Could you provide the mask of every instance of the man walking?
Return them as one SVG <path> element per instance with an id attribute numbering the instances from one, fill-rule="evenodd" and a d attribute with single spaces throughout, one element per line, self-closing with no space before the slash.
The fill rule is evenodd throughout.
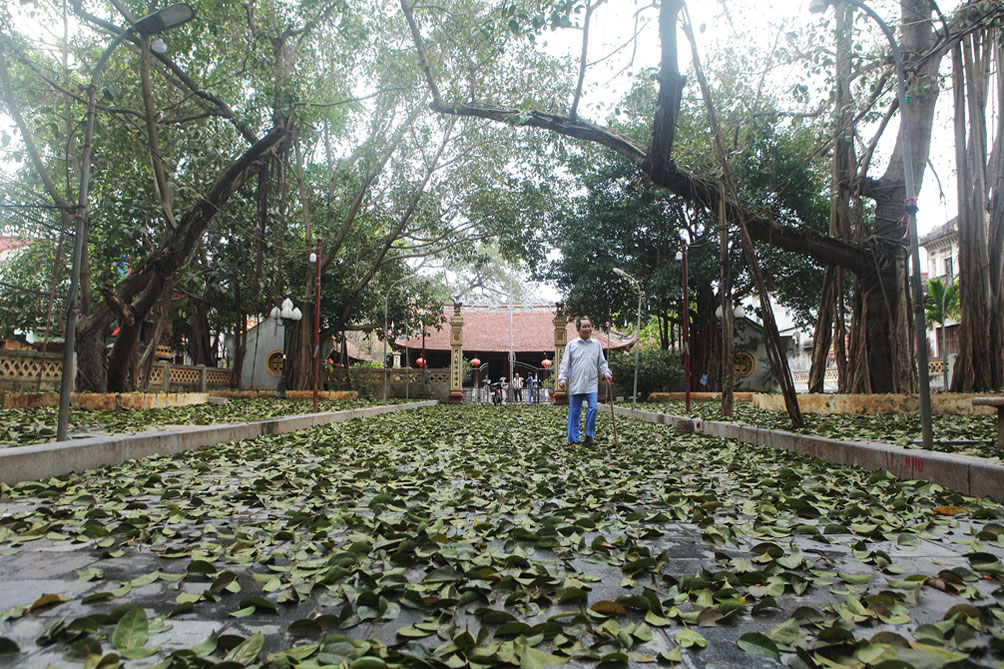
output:
<path id="1" fill-rule="evenodd" d="M 592 329 L 590 320 L 585 316 L 576 320 L 576 327 L 579 337 L 568 344 L 561 362 L 561 366 L 558 379 L 559 387 L 563 390 L 567 389 L 569 406 L 568 414 L 567 439 L 569 445 L 579 443 L 582 400 L 587 402 L 585 433 L 585 444 L 590 445 L 594 443 L 596 421 L 598 412 L 597 407 L 598 375 L 602 374 L 608 382 L 612 380 L 612 374 L 603 355 L 602 346 L 598 341 L 591 339 Z"/>

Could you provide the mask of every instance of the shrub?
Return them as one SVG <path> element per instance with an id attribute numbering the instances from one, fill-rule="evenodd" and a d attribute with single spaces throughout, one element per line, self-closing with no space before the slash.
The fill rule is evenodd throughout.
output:
<path id="1" fill-rule="evenodd" d="M 638 367 L 638 386 L 639 398 L 646 397 L 653 392 L 682 391 L 684 384 L 684 373 L 681 353 L 658 349 L 641 350 Z M 630 396 L 633 391 L 635 360 L 634 351 L 612 353 L 609 364 L 614 377 L 614 391 L 616 395 Z"/>

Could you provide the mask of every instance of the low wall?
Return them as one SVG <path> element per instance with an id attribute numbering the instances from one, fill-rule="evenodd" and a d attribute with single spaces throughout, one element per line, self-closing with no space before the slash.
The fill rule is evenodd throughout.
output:
<path id="1" fill-rule="evenodd" d="M 345 386 L 350 385 L 353 390 L 359 391 L 361 395 L 373 397 L 383 397 L 384 379 L 386 373 L 388 384 L 388 397 L 417 399 L 422 396 L 422 370 L 401 368 L 349 368 L 348 372 L 350 378 L 348 384 L 339 379 L 339 369 L 329 375 L 328 380 L 329 386 Z M 444 402 L 449 399 L 449 368 L 428 369 L 428 396 Z"/>
<path id="2" fill-rule="evenodd" d="M 800 408 L 803 413 L 826 414 L 848 414 L 852 413 L 869 414 L 919 413 L 919 396 L 914 394 L 799 394 L 798 399 Z M 991 396 L 984 393 L 939 393 L 931 396 L 932 413 L 938 415 L 972 415 L 992 414 L 997 411 L 991 407 L 972 405 L 972 398 Z M 758 408 L 782 412 L 787 411 L 782 395 L 757 393 L 753 397 L 753 405 Z"/>
<path id="3" fill-rule="evenodd" d="M 71 407 L 89 410 L 141 409 L 158 408 L 206 403 L 209 399 L 209 393 L 72 393 L 71 398 Z M 59 393 L 0 393 L 0 408 L 23 408 L 59 406 Z"/>
<path id="4" fill-rule="evenodd" d="M 686 397 L 686 393 L 682 392 L 652 392 L 649 397 L 649 401 L 685 401 Z M 690 392 L 691 401 L 710 401 L 721 402 L 721 392 Z M 756 393 L 748 392 L 733 392 L 733 398 L 735 402 L 750 402 Z"/>
<path id="5" fill-rule="evenodd" d="M 278 397 L 278 391 L 272 390 L 213 390 L 206 394 L 215 397 L 221 397 L 231 399 L 248 399 L 272 397 Z M 347 400 L 356 399 L 360 394 L 355 391 L 318 391 L 318 399 L 335 400 Z M 296 399 L 313 399 L 313 390 L 287 390 L 287 398 Z"/>

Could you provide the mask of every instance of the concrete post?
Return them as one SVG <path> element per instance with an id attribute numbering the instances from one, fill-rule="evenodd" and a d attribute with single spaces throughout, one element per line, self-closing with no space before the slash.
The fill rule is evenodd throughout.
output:
<path id="1" fill-rule="evenodd" d="M 170 361 L 165 361 L 162 368 L 163 372 L 162 381 L 163 392 L 168 393 L 170 392 L 170 384 L 171 368 L 172 366 Z"/>
<path id="2" fill-rule="evenodd" d="M 203 364 L 199 365 L 200 381 L 200 392 L 204 393 L 207 392 L 207 366 Z"/>
<path id="3" fill-rule="evenodd" d="M 554 327 L 554 338 L 555 352 L 553 368 L 554 394 L 554 404 L 567 404 L 567 393 L 559 388 L 557 383 L 560 373 L 563 355 L 567 344 L 567 321 L 565 317 L 560 314 L 560 306 L 558 306 L 559 314 L 557 312 L 553 321 Z"/>
<path id="4" fill-rule="evenodd" d="M 462 386 L 463 376 L 463 335 L 462 331 L 464 320 L 460 312 L 461 304 L 454 301 L 454 314 L 450 317 L 451 333 L 450 393 L 448 402 L 452 404 L 463 403 L 463 390 Z"/>

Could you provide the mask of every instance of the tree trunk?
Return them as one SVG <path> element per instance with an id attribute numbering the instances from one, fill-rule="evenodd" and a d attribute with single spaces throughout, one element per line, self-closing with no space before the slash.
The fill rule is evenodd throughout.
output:
<path id="1" fill-rule="evenodd" d="M 831 266 L 826 268 L 824 275 L 823 286 L 814 334 L 808 383 L 808 393 L 820 393 L 824 392 L 825 377 L 836 309 L 836 300 L 834 294 L 838 289 L 837 280 L 837 268 Z"/>
<path id="2" fill-rule="evenodd" d="M 994 141 L 988 166 L 986 185 L 991 194 L 988 223 L 989 227 L 988 244 L 991 290 L 991 314 L 997 314 L 990 321 L 990 337 L 989 344 L 992 388 L 1004 388 L 1004 112 L 1004 49 L 999 28 L 996 32 L 998 38 L 993 41 L 994 67 L 996 74 L 995 89 L 997 93 L 997 122 Z"/>
<path id="3" fill-rule="evenodd" d="M 733 391 L 734 369 L 734 351 L 733 342 L 734 334 L 731 299 L 731 264 L 729 260 L 729 244 L 728 225 L 724 206 L 719 206 L 720 273 L 721 355 L 720 362 L 721 412 L 724 417 L 732 417 L 734 413 L 734 396 Z M 724 195 L 719 202 L 725 203 Z M 724 183 L 720 186 L 724 191 Z"/>
<path id="4" fill-rule="evenodd" d="M 191 317 L 189 338 L 190 352 L 194 365 L 204 365 L 212 367 L 216 367 L 216 358 L 212 346 L 208 322 L 209 307 L 204 301 L 190 298 Z"/>
<path id="5" fill-rule="evenodd" d="M 291 124 L 273 129 L 227 168 L 208 192 L 180 220 L 176 229 L 172 230 L 160 247 L 115 286 L 112 292 L 116 299 L 128 304 L 136 324 L 141 323 L 160 298 L 162 293 L 180 270 L 187 266 L 201 241 L 209 222 L 235 192 L 257 173 L 273 153 L 280 150 L 295 134 Z M 90 379 L 105 378 L 104 355 L 100 345 L 95 346 L 107 326 L 117 315 L 107 299 L 80 322 L 82 335 L 78 349 L 81 375 Z M 114 345 L 109 362 L 115 361 L 115 371 L 109 369 L 107 390 L 113 392 L 127 390 L 123 385 L 129 371 L 120 367 L 130 361 L 128 347 L 134 345 L 129 336 L 120 336 Z"/>
<path id="6" fill-rule="evenodd" d="M 951 388 L 958 393 L 995 388 L 993 376 L 994 359 L 1000 357 L 1000 349 L 991 352 L 988 345 L 991 341 L 992 299 L 993 292 L 990 271 L 989 233 L 986 215 L 988 207 L 987 186 L 987 142 L 985 125 L 987 94 L 991 56 L 989 36 L 982 31 L 967 36 L 952 52 L 958 201 L 960 327 L 959 332 L 959 353 Z"/>
<path id="7" fill-rule="evenodd" d="M 149 380 L 156 355 L 156 350 L 171 312 L 170 301 L 162 301 L 153 331 L 138 365 L 136 388 L 145 392 L 149 386 Z"/>
<path id="8" fill-rule="evenodd" d="M 850 212 L 853 178 L 856 168 L 856 161 L 853 142 L 852 111 L 850 90 L 851 78 L 851 36 L 853 10 L 847 3 L 839 3 L 835 5 L 836 21 L 836 70 L 834 104 L 834 124 L 835 132 L 831 174 L 831 193 L 829 234 L 836 238 L 849 241 L 851 237 Z M 846 385 L 846 360 L 839 359 L 844 352 L 843 341 L 843 313 L 838 306 L 842 301 L 844 288 L 842 268 L 830 265 L 826 268 L 814 336 L 808 388 L 809 393 L 824 393 L 826 371 L 832 346 L 838 363 L 838 386 Z M 833 346 L 835 338 L 840 341 L 838 346 Z"/>
<path id="9" fill-rule="evenodd" d="M 243 363 L 245 358 L 247 346 L 247 314 L 243 303 L 241 285 L 238 277 L 234 276 L 236 311 L 234 325 L 233 343 L 230 376 L 230 386 L 235 389 L 240 388 L 242 376 Z"/>
<path id="10" fill-rule="evenodd" d="M 716 305 L 716 296 L 710 285 L 702 285 L 697 289 L 696 318 L 692 321 L 690 333 L 692 391 L 716 391 L 721 389 L 720 381 L 721 339 L 714 312 Z M 703 378 L 707 378 L 703 385 L 699 382 Z"/>

